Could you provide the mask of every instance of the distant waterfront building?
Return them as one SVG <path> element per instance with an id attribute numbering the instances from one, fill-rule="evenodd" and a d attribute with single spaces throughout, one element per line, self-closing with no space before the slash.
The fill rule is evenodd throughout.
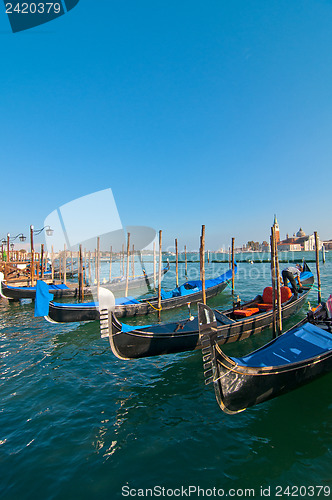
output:
<path id="1" fill-rule="evenodd" d="M 297 243 L 288 243 L 284 241 L 278 244 L 278 250 L 281 251 L 301 251 L 302 249 L 301 245 Z"/>
<path id="2" fill-rule="evenodd" d="M 332 240 L 330 240 L 326 241 L 322 242 L 322 243 L 324 246 L 326 250 L 332 250 Z"/>
<path id="3" fill-rule="evenodd" d="M 286 239 L 281 241 L 278 245 L 278 250 L 283 251 L 311 251 L 315 250 L 315 239 L 314 234 L 310 235 L 306 235 L 302 228 L 300 227 L 299 231 L 291 237 L 287 235 Z M 322 241 L 321 243 L 318 237 L 319 250 L 322 246 Z"/>

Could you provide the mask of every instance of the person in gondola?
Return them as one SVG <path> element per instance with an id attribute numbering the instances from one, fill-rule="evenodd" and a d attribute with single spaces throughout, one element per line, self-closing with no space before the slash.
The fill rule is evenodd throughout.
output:
<path id="1" fill-rule="evenodd" d="M 295 298 L 297 298 L 298 294 L 302 292 L 302 285 L 300 280 L 301 272 L 303 271 L 303 267 L 299 264 L 295 265 L 297 266 L 290 266 L 286 268 L 282 271 L 282 277 L 284 286 L 288 286 L 288 281 L 289 281 L 292 287 Z M 298 282 L 298 287 L 296 281 L 296 279 Z"/>

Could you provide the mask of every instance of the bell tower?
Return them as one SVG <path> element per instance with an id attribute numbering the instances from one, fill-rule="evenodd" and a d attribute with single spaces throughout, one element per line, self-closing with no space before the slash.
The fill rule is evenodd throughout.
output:
<path id="1" fill-rule="evenodd" d="M 277 244 L 280 240 L 279 226 L 276 215 L 275 213 L 274 218 L 274 224 L 273 224 L 275 228 L 276 243 L 277 241 Z"/>

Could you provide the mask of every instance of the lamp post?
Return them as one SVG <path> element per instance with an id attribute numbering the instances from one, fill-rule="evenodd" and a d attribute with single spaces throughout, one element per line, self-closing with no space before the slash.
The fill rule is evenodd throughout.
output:
<path id="1" fill-rule="evenodd" d="M 4 238 L 0 241 L 5 244 L 7 240 L 8 235 L 11 242 L 15 241 L 18 237 L 22 243 L 23 242 L 27 239 L 26 238 L 23 233 L 19 233 L 18 235 L 14 236 L 10 236 L 10 234 L 8 233 L 6 238 Z"/>
<path id="2" fill-rule="evenodd" d="M 42 231 L 46 231 L 47 236 L 52 236 L 54 231 L 50 226 L 45 226 L 39 230 L 35 230 L 33 225 L 31 225 L 30 228 L 30 242 L 31 262 L 31 270 L 30 268 L 31 274 L 31 286 L 34 286 L 34 238 L 33 240 L 34 234 L 39 235 Z"/>
<path id="3" fill-rule="evenodd" d="M 33 226 L 29 226 L 32 227 L 33 231 L 35 235 L 39 235 L 41 232 L 45 230 L 47 236 L 52 236 L 54 232 L 54 231 L 51 227 L 47 225 L 48 226 L 44 226 L 42 229 L 36 230 L 33 229 Z"/>
<path id="4" fill-rule="evenodd" d="M 7 262 L 10 262 L 10 249 L 9 251 L 10 245 L 10 235 L 8 232 L 7 237 Z"/>
<path id="5" fill-rule="evenodd" d="M 11 251 L 12 261 L 15 261 L 14 252 L 14 243 L 11 243 L 10 245 Z"/>
<path id="6" fill-rule="evenodd" d="M 1 240 L 1 250 L 3 254 L 5 244 L 7 247 L 7 260 L 9 263 L 10 259 L 10 253 L 9 246 L 11 247 L 12 251 L 12 258 L 13 256 L 13 250 L 14 246 L 13 245 L 9 243 L 12 242 L 19 238 L 21 242 L 23 242 L 27 239 L 26 238 L 22 233 L 20 233 L 14 237 L 10 236 L 10 233 L 7 233 L 7 236 Z"/>
<path id="7" fill-rule="evenodd" d="M 32 224 L 30 227 L 30 251 L 31 255 L 30 264 L 30 270 L 31 286 L 34 286 L 34 244 L 33 240 L 34 228 Z"/>

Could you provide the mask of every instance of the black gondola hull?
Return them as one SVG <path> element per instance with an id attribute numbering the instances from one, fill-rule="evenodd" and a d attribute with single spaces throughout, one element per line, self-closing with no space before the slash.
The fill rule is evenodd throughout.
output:
<path id="1" fill-rule="evenodd" d="M 121 323 L 113 319 L 112 337 L 111 346 L 114 354 L 121 359 L 130 359 L 161 355 L 189 351 L 202 348 L 199 335 L 198 319 L 197 317 L 192 321 L 183 321 L 125 332 L 121 332 Z M 269 311 L 256 316 L 247 318 L 228 325 L 217 326 L 217 337 L 219 345 L 243 340 L 255 334 L 259 333 L 264 329 L 273 325 L 273 312 Z M 282 318 L 285 320 L 299 312 L 306 300 L 309 290 L 301 295 L 296 299 L 294 299 L 282 306 Z M 304 285 L 309 286 L 313 283 L 314 277 L 308 279 Z M 248 306 L 256 300 L 247 303 Z M 232 310 L 223 312 L 226 314 Z"/>
<path id="2" fill-rule="evenodd" d="M 49 308 L 49 313 L 48 317 L 55 322 L 75 322 L 99 320 L 99 309 L 93 306 L 85 306 L 65 304 L 55 304 L 50 301 Z M 149 300 L 143 300 L 136 304 L 116 305 L 114 313 L 118 317 L 131 317 L 150 314 L 158 309 L 158 301 L 154 298 Z M 202 292 L 198 292 L 189 295 L 162 300 L 161 305 L 163 311 L 187 305 L 188 302 L 197 302 L 202 300 Z M 206 290 L 206 295 L 207 299 L 213 297 L 222 291 L 227 285 L 227 281 L 216 286 Z"/>
<path id="3" fill-rule="evenodd" d="M 275 368 L 243 370 L 243 368 L 232 363 L 229 363 L 228 359 L 221 355 L 216 347 L 217 367 L 217 375 L 215 385 L 216 397 L 221 408 L 227 413 L 237 413 L 257 404 L 262 403 L 276 397 L 291 391 L 316 379 L 332 371 L 332 352 L 326 353 L 323 357 L 313 358 L 312 361 L 305 361 L 301 363 L 289 365 L 285 367 L 275 367 Z"/>
<path id="4" fill-rule="evenodd" d="M 80 307 L 70 306 L 70 304 L 65 304 L 64 306 L 56 304 L 50 301 L 49 308 L 49 313 L 47 318 L 54 322 L 59 323 L 79 322 L 99 320 L 99 316 L 100 317 L 98 308 L 88 306 L 84 307 Z"/>
<path id="5" fill-rule="evenodd" d="M 15 287 L 8 286 L 3 283 L 2 286 L 2 295 L 6 298 L 13 300 L 28 299 L 35 300 L 36 294 L 36 290 L 34 289 Z M 79 288 L 70 288 L 66 289 L 48 290 L 52 294 L 54 298 L 74 298 L 78 297 L 79 292 Z M 91 291 L 90 288 L 84 288 L 84 295 L 91 295 Z"/>

